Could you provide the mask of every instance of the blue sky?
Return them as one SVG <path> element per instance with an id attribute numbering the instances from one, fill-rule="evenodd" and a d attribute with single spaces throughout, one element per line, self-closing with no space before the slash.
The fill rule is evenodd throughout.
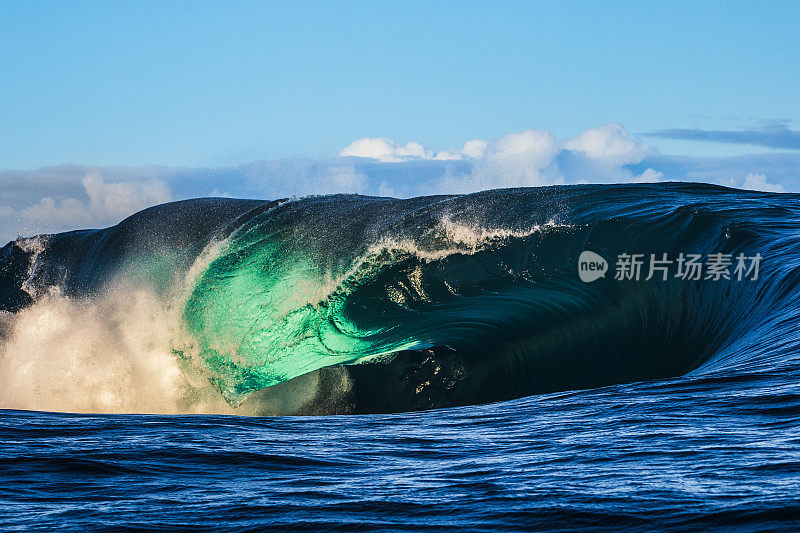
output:
<path id="1" fill-rule="evenodd" d="M 445 149 L 473 138 L 492 138 L 531 128 L 545 128 L 560 136 L 576 135 L 588 127 L 616 121 L 634 133 L 676 128 L 741 129 L 763 119 L 800 120 L 800 2 L 579 2 L 394 2 L 5 2 L 0 5 L 0 66 L 4 74 L 0 90 L 0 168 L 31 168 L 62 163 L 204 166 L 297 156 L 329 156 L 358 137 L 379 136 Z M 743 153 L 741 146 L 662 141 L 660 149 L 700 155 Z"/>
<path id="2" fill-rule="evenodd" d="M 102 176 L 104 187 L 150 180 L 165 184 L 167 195 L 145 196 L 149 201 L 214 193 L 238 195 L 329 192 L 328 182 L 370 193 L 415 194 L 413 173 L 438 172 L 451 182 L 465 171 L 473 187 L 582 181 L 575 172 L 585 172 L 587 181 L 631 179 L 696 179 L 738 186 L 762 181 L 787 190 L 800 190 L 800 132 L 800 2 L 244 2 L 4 2 L 0 6 L 0 179 L 9 184 L 0 196 L 0 224 L 8 224 L 4 235 L 33 222 L 20 213 L 50 198 L 53 210 L 72 199 L 90 206 L 92 198 L 83 182 L 89 172 Z M 489 147 L 480 157 L 496 163 L 510 144 L 522 142 L 529 154 L 503 169 L 517 177 L 488 182 L 472 164 L 431 161 L 438 153 L 461 153 L 465 141 L 484 139 Z M 411 141 L 431 150 L 434 156 L 382 155 L 345 149 L 361 138 L 383 138 L 401 148 Z M 620 141 L 632 151 L 626 157 L 589 150 L 573 139 L 608 124 L 605 146 Z M 391 183 L 370 173 L 409 177 L 404 183 Z M 263 188 L 253 187 L 252 169 L 261 168 Z M 548 131 L 553 139 L 528 135 L 506 137 L 528 131 Z M 45 221 L 33 228 L 57 229 L 70 223 L 66 218 L 61 225 Z M 111 222 L 110 216 L 81 219 L 86 224 Z M 553 140 L 558 144 L 550 160 L 543 160 Z M 145 186 L 116 192 L 134 196 Z M 196 170 L 194 183 L 180 168 Z M 295 187 L 295 181 L 306 179 L 308 187 Z"/>

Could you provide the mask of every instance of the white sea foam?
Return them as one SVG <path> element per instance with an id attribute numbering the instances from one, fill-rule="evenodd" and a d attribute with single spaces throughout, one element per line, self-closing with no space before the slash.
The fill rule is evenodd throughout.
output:
<path id="1" fill-rule="evenodd" d="M 44 296 L 33 305 L 17 313 L 6 327 L 6 335 L 0 347 L 0 404 L 7 408 L 59 411 L 94 412 L 178 412 L 180 393 L 187 384 L 170 347 L 169 319 L 152 296 L 141 290 L 90 300 L 76 300 L 56 295 Z"/>
<path id="2" fill-rule="evenodd" d="M 203 361 L 193 351 L 193 342 L 184 329 L 179 314 L 147 290 L 115 285 L 113 289 L 92 298 L 75 299 L 53 294 L 46 295 L 29 307 L 16 313 L 0 312 L 0 408 L 65 412 L 189 414 L 202 413 L 251 415 L 291 414 L 298 411 L 317 395 L 318 376 L 312 375 L 272 394 L 267 391 L 233 409 L 210 382 L 203 370 Z M 173 350 L 177 346 L 183 350 L 184 358 L 179 358 Z"/>
<path id="3" fill-rule="evenodd" d="M 26 292 L 34 299 L 41 295 L 34 282 L 37 268 L 39 267 L 39 259 L 40 255 L 46 248 L 49 238 L 46 234 L 27 238 L 18 238 L 15 243 L 22 251 L 31 255 L 25 281 L 21 284 L 21 289 Z M 58 291 L 57 287 L 49 287 L 48 290 L 53 290 Z"/>
<path id="4" fill-rule="evenodd" d="M 488 228 L 477 225 L 470 225 L 455 221 L 445 215 L 424 236 L 431 237 L 436 241 L 435 245 L 426 245 L 408 237 L 398 238 L 391 237 L 380 240 L 372 245 L 363 256 L 356 261 L 345 279 L 356 272 L 362 264 L 368 262 L 381 255 L 400 255 L 407 254 L 425 262 L 438 261 L 453 255 L 473 255 L 511 238 L 522 238 L 554 229 L 570 228 L 572 225 L 559 223 L 552 219 L 543 224 L 535 224 L 521 230 L 514 230 L 501 227 Z"/>
<path id="5" fill-rule="evenodd" d="M 183 302 L 199 276 L 224 247 L 225 241 L 214 241 L 200 254 L 181 282 L 177 283 L 173 295 L 165 298 L 144 287 L 131 285 L 124 275 L 105 286 L 102 292 L 82 298 L 64 296 L 56 285 L 35 290 L 35 284 L 29 283 L 23 287 L 36 299 L 32 305 L 16 313 L 0 312 L 0 408 L 89 413 L 179 413 L 270 414 L 269 396 L 256 405 L 245 404 L 234 410 L 222 397 L 203 372 L 203 361 L 195 352 L 197 345 L 185 329 L 181 315 Z M 287 413 L 297 409 L 314 396 L 316 380 L 308 379 L 292 395 L 290 406 L 285 399 L 273 406 L 276 413 Z M 21 241 L 24 250 L 33 253 L 29 278 L 34 276 L 36 258 L 46 245 L 40 238 Z M 175 349 L 181 350 L 183 357 L 177 357 Z"/>

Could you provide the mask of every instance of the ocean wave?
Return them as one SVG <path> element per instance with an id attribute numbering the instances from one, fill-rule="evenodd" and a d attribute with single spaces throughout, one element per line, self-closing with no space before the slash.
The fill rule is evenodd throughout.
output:
<path id="1" fill-rule="evenodd" d="M 341 195 L 281 201 L 202 199 L 166 204 L 138 213 L 114 227 L 17 240 L 0 250 L 0 306 L 3 310 L 0 371 L 0 404 L 9 408 L 104 412 L 197 412 L 261 414 L 393 412 L 485 403 L 543 393 L 709 372 L 743 372 L 761 365 L 775 365 L 780 353 L 797 349 L 800 205 L 797 195 L 757 193 L 697 184 L 652 184 L 644 185 L 569 186 L 489 191 L 467 195 L 396 199 Z M 624 253 L 674 257 L 684 254 L 764 257 L 757 279 L 615 279 L 611 274 L 586 284 L 578 277 L 578 256 L 587 249 L 612 262 Z"/>

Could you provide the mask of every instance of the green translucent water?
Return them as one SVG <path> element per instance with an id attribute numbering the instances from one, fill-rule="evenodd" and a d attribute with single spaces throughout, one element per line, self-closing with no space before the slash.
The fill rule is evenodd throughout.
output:
<path id="1" fill-rule="evenodd" d="M 183 309 L 184 321 L 209 375 L 229 402 L 236 405 L 245 395 L 327 366 L 354 363 L 364 359 L 403 350 L 440 346 L 466 353 L 490 353 L 498 347 L 498 331 L 529 330 L 528 319 L 545 307 L 531 291 L 540 290 L 525 278 L 535 239 L 523 231 L 518 238 L 510 232 L 474 231 L 471 240 L 448 233 L 441 216 L 414 212 L 397 227 L 385 216 L 385 201 L 322 198 L 292 203 L 248 221 L 231 235 L 216 257 L 197 278 Z M 522 265 L 518 275 L 511 266 Z"/>
<path id="2" fill-rule="evenodd" d="M 329 365 L 352 362 L 364 357 L 414 346 L 414 341 L 385 335 L 392 326 L 361 328 L 343 310 L 348 284 L 335 283 L 330 272 L 322 272 L 311 260 L 278 239 L 270 239 L 252 232 L 231 239 L 216 258 L 199 277 L 185 305 L 184 318 L 190 332 L 198 342 L 201 354 L 226 399 L 235 403 L 246 393 L 267 387 Z"/>

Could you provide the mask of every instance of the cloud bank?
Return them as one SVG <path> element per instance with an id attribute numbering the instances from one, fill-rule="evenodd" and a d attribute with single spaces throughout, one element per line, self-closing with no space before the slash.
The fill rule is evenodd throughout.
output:
<path id="1" fill-rule="evenodd" d="M 622 125 L 612 123 L 589 129 L 574 138 L 560 141 L 548 130 L 527 130 L 491 140 L 474 139 L 467 141 L 459 148 L 435 151 L 413 141 L 403 144 L 387 138 L 364 138 L 355 140 L 338 154 L 343 158 L 369 160 L 379 163 L 385 163 L 442 162 L 444 170 L 438 178 L 420 183 L 409 181 L 393 183 L 381 182 L 385 191 L 404 196 L 419 194 L 465 193 L 492 188 L 505 187 L 534 186 L 582 182 L 652 181 L 662 176 L 657 170 L 646 168 L 638 175 L 633 174 L 626 166 L 640 163 L 656 150 L 630 135 Z"/>
<path id="2" fill-rule="evenodd" d="M 800 130 L 790 130 L 783 121 L 767 123 L 757 128 L 742 130 L 713 130 L 691 129 L 666 129 L 649 132 L 648 136 L 667 139 L 702 141 L 721 143 L 750 145 L 776 149 L 800 150 Z"/>
<path id="3" fill-rule="evenodd" d="M 78 228 L 110 226 L 135 212 L 150 206 L 170 201 L 172 196 L 169 186 L 163 180 L 147 177 L 144 169 L 137 177 L 131 176 L 110 182 L 105 179 L 101 170 L 66 166 L 61 168 L 22 172 L 6 171 L 0 172 L 0 181 L 3 185 L 0 195 L 0 234 L 5 241 L 19 234 L 23 236 Z M 109 169 L 106 173 L 115 175 L 114 169 Z"/>
<path id="4" fill-rule="evenodd" d="M 5 242 L 18 236 L 85 228 L 109 226 L 146 207 L 173 200 L 207 196 L 224 196 L 272 199 L 313 194 L 348 193 L 403 197 L 431 194 L 467 193 L 491 188 L 581 183 L 653 182 L 670 180 L 697 181 L 771 192 L 800 191 L 800 153 L 774 153 L 712 158 L 665 155 L 628 132 L 621 124 L 612 123 L 590 128 L 573 138 L 559 139 L 550 131 L 531 129 L 488 140 L 472 139 L 455 148 L 435 150 L 414 141 L 400 142 L 382 137 L 357 139 L 342 149 L 337 156 L 323 159 L 294 159 L 256 162 L 232 167 L 213 168 L 135 167 L 96 167 L 72 164 L 32 170 L 0 170 L 0 239 Z"/>

